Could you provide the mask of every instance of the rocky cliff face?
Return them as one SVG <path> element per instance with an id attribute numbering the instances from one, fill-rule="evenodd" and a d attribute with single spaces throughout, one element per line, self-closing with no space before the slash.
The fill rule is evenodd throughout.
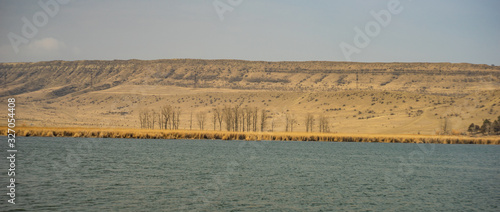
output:
<path id="1" fill-rule="evenodd" d="M 15 95 L 50 88 L 57 88 L 46 97 L 56 97 L 72 94 L 78 94 L 107 89 L 123 84 L 146 85 L 164 85 L 184 87 L 211 88 L 222 88 L 252 90 L 271 90 L 307 92 L 314 91 L 359 90 L 390 90 L 448 94 L 467 93 L 473 90 L 491 90 L 499 87 L 500 77 L 500 67 L 485 65 L 441 63 L 362 63 L 340 62 L 272 62 L 229 60 L 207 60 L 175 59 L 166 60 L 143 61 L 139 60 L 91 61 L 57 61 L 30 63 L 0 63 L 1 80 L 4 86 L 0 90 L 0 96 Z"/>

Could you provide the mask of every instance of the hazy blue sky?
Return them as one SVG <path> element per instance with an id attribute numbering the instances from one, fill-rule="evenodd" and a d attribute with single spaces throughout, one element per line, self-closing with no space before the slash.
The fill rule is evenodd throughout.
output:
<path id="1" fill-rule="evenodd" d="M 370 13 L 388 10 L 388 3 L 395 0 L 188 0 L 140 0 L 101 1 L 93 0 L 61 2 L 57 11 L 50 15 L 38 4 L 56 0 L 25 1 L 13 0 L 0 0 L 0 62 L 60 60 L 164 59 L 175 58 L 228 59 L 279 61 L 301 60 L 344 61 L 348 59 L 339 47 L 341 43 L 356 47 L 358 51 L 349 56 L 352 61 L 369 62 L 462 62 L 482 64 L 500 64 L 500 0 L 401 0 L 397 8 L 401 13 L 391 15 L 391 20 L 384 28 Z M 357 26 L 364 34 L 367 23 L 372 31 L 369 45 L 365 41 L 357 47 L 354 41 Z M 226 9 L 221 20 L 213 2 Z M 379 33 L 374 23 L 380 27 Z M 54 10 L 53 6 L 46 11 Z"/>

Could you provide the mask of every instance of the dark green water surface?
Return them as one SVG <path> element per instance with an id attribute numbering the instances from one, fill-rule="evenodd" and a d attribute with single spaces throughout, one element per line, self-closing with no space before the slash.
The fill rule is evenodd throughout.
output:
<path id="1" fill-rule="evenodd" d="M 16 205 L 7 204 L 8 166 L 6 148 L 2 147 L 0 164 L 2 192 L 0 210 L 55 211 L 307 211 L 500 211 L 500 146 L 478 145 L 454 145 L 302 142 L 254 141 L 113 139 L 19 137 L 17 141 L 16 168 Z M 7 147 L 7 137 L 2 137 L 2 146 Z"/>

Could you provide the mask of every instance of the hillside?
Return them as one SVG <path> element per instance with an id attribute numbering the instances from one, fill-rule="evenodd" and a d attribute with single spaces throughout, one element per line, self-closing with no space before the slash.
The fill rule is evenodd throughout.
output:
<path id="1" fill-rule="evenodd" d="M 123 61 L 56 61 L 32 63 L 0 63 L 1 80 L 3 85 L 0 89 L 1 103 L 6 105 L 6 97 L 16 96 L 18 124 L 33 126 L 116 127 L 140 128 L 139 113 L 147 109 L 159 111 L 162 106 L 170 105 L 181 110 L 180 129 L 189 129 L 193 119 L 192 129 L 198 129 L 195 118 L 191 119 L 191 114 L 206 113 L 205 129 L 213 129 L 212 108 L 227 106 L 233 107 L 265 109 L 268 113 L 268 125 L 265 130 L 284 131 L 287 117 L 293 117 L 297 121 L 295 131 L 305 131 L 304 119 L 308 112 L 317 118 L 313 131 L 317 131 L 318 118 L 322 114 L 328 118 L 331 131 L 347 133 L 434 134 L 440 129 L 445 120 L 449 120 L 452 129 L 463 132 L 471 122 L 478 124 L 485 118 L 494 119 L 500 115 L 500 67 L 485 65 L 438 63 L 362 63 L 340 62 L 264 62 L 260 61 L 175 59 L 148 61 L 133 60 Z"/>

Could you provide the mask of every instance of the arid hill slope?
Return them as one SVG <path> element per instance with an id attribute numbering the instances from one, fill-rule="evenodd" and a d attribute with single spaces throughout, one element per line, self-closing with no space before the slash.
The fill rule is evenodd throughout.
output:
<path id="1" fill-rule="evenodd" d="M 194 117 L 191 125 L 191 114 L 207 113 L 206 129 L 212 129 L 211 112 L 212 108 L 225 106 L 256 107 L 269 111 L 269 122 L 273 121 L 275 131 L 284 131 L 286 115 L 293 115 L 297 121 L 296 131 L 305 131 L 303 120 L 306 113 L 311 113 L 317 117 L 322 114 L 328 117 L 333 132 L 358 133 L 387 133 L 391 134 L 410 133 L 435 134 L 441 127 L 445 119 L 451 120 L 453 129 L 463 132 L 472 121 L 477 124 L 486 118 L 493 119 L 500 115 L 500 67 L 485 65 L 438 63 L 362 63 L 340 62 L 272 62 L 229 60 L 204 60 L 176 59 L 147 61 L 136 60 L 120 61 L 56 61 L 32 63 L 1 63 L 0 68 L 2 86 L 0 90 L 1 104 L 6 104 L 7 97 L 17 96 L 17 114 L 20 124 L 39 126 L 74 126 L 139 127 L 138 118 L 139 112 L 146 109 L 159 111 L 160 107 L 168 104 L 181 109 L 181 129 L 199 128 Z"/>
<path id="2" fill-rule="evenodd" d="M 461 93 L 479 89 L 487 89 L 499 84 L 500 67 L 484 65 L 439 63 L 361 63 L 339 62 L 270 62 L 227 60 L 200 60 L 179 59 L 147 61 L 134 60 L 122 61 L 58 61 L 31 63 L 8 63 L 0 64 L 0 71 L 5 88 L 1 92 L 1 96 L 21 94 L 47 88 L 62 87 L 53 92 L 54 97 L 76 92 L 89 92 L 95 90 L 104 90 L 124 83 L 139 85 L 162 85 L 186 87 L 267 90 L 271 89 L 293 91 L 331 91 L 351 89 L 364 89 L 410 91 L 420 91 L 432 93 Z"/>

